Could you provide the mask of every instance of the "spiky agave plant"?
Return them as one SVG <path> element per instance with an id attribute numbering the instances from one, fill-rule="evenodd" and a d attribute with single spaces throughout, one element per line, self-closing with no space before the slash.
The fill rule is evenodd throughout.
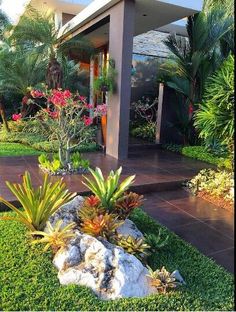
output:
<path id="1" fill-rule="evenodd" d="M 166 270 L 164 266 L 159 270 L 153 271 L 148 265 L 149 274 L 147 275 L 151 280 L 151 285 L 156 288 L 159 292 L 164 294 L 166 293 L 168 289 L 172 289 L 177 287 L 180 283 L 177 282 L 175 278 L 171 276 L 171 273 Z"/>
<path id="2" fill-rule="evenodd" d="M 105 208 L 110 212 L 112 212 L 116 201 L 123 196 L 123 195 L 134 181 L 135 177 L 134 175 L 126 178 L 123 182 L 119 183 L 120 178 L 122 170 L 122 166 L 116 171 L 110 171 L 109 176 L 105 179 L 100 168 L 97 168 L 94 170 L 90 168 L 89 170 L 92 175 L 93 179 L 83 176 L 86 182 L 82 182 L 85 186 L 89 188 L 101 201 L 101 205 Z"/>
<path id="3" fill-rule="evenodd" d="M 58 220 L 54 226 L 49 222 L 47 222 L 47 232 L 45 231 L 34 231 L 30 233 L 33 235 L 42 236 L 42 238 L 33 240 L 31 244 L 37 244 L 41 243 L 46 244 L 43 250 L 46 251 L 51 247 L 54 253 L 56 253 L 60 248 L 65 247 L 68 240 L 74 238 L 75 234 L 73 230 L 76 224 L 75 223 L 71 223 L 63 227 L 62 226 L 63 220 Z"/>
<path id="4" fill-rule="evenodd" d="M 46 223 L 51 215 L 57 211 L 62 205 L 66 203 L 74 197 L 77 193 L 69 193 L 69 192 L 62 178 L 54 183 L 50 182 L 49 177 L 46 173 L 44 177 L 43 185 L 36 188 L 33 187 L 30 174 L 27 170 L 23 176 L 23 183 L 19 184 L 11 183 L 7 181 L 6 184 L 11 191 L 20 203 L 23 210 L 19 209 L 5 199 L 0 196 L 0 201 L 7 206 L 17 214 L 17 217 L 6 216 L 0 217 L 1 220 L 14 220 L 23 223 L 30 231 L 41 230 L 45 228 Z"/>

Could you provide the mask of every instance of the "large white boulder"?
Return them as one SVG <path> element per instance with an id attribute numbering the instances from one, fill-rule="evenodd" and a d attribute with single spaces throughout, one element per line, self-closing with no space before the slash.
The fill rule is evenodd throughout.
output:
<path id="1" fill-rule="evenodd" d="M 111 244 L 102 238 L 97 239 L 89 235 L 76 231 L 76 236 L 65 249 L 59 250 L 55 256 L 53 262 L 58 270 L 58 277 L 62 285 L 75 284 L 90 287 L 101 299 L 113 299 L 129 297 L 143 297 L 155 293 L 156 289 L 151 286 L 147 276 L 148 272 L 147 268 L 134 256 L 127 253 L 121 248 Z"/>

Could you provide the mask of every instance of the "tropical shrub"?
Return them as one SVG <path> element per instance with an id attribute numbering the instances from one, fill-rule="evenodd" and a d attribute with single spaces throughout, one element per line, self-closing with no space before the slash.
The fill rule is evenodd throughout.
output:
<path id="1" fill-rule="evenodd" d="M 135 137 L 141 138 L 145 140 L 145 139 L 151 142 L 153 142 L 155 141 L 156 133 L 156 123 L 154 122 L 149 122 L 151 123 L 146 123 L 136 126 L 132 128 L 131 129 L 131 134 L 134 138 Z"/>
<path id="2" fill-rule="evenodd" d="M 234 195 L 232 191 L 234 187 L 234 178 L 232 172 L 228 172 L 223 170 L 217 171 L 210 169 L 204 169 L 200 171 L 198 175 L 197 175 L 186 184 L 193 193 L 194 194 L 198 194 L 198 192 L 205 192 L 211 195 L 226 199 L 226 200 L 230 200 L 232 202 L 234 199 Z"/>
<path id="3" fill-rule="evenodd" d="M 120 178 L 122 170 L 122 166 L 116 171 L 111 171 L 106 180 L 104 177 L 99 167 L 93 170 L 89 167 L 89 171 L 92 175 L 93 179 L 83 176 L 85 180 L 82 183 L 91 190 L 96 197 L 100 199 L 102 207 L 103 207 L 109 211 L 113 211 L 116 201 L 123 196 L 125 192 L 130 186 L 134 181 L 135 177 L 134 175 L 126 178 L 123 182 L 119 183 Z"/>
<path id="4" fill-rule="evenodd" d="M 219 70 L 207 80 L 203 101 L 195 114 L 195 125 L 199 132 L 199 136 L 205 139 L 215 139 L 228 146 L 230 151 L 232 152 L 234 135 L 234 58 L 231 54 L 225 62 L 224 62 Z"/>
<path id="5" fill-rule="evenodd" d="M 100 199 L 93 195 L 91 195 L 85 199 L 82 206 L 78 211 L 78 216 L 80 221 L 82 222 L 85 220 L 92 220 L 96 217 L 100 215 L 104 215 L 106 213 L 106 209 L 105 208 L 101 206 L 101 202 Z"/>
<path id="6" fill-rule="evenodd" d="M 135 193 L 131 192 L 127 193 L 126 191 L 124 195 L 124 196 L 120 198 L 116 201 L 115 206 L 113 210 L 114 213 L 118 215 L 120 219 L 127 219 L 134 209 L 139 208 L 143 205 L 143 195 L 139 195 Z"/>
<path id="7" fill-rule="evenodd" d="M 150 255 L 148 251 L 150 247 L 143 238 L 139 238 L 135 239 L 134 237 L 130 236 L 124 236 L 119 234 L 115 236 L 115 241 L 118 246 L 123 248 L 126 252 L 134 255 L 141 260 L 146 256 Z"/>
<path id="8" fill-rule="evenodd" d="M 42 238 L 33 240 L 31 244 L 37 244 L 41 243 L 46 244 L 43 250 L 44 251 L 46 251 L 51 247 L 54 253 L 55 253 L 61 248 L 65 247 L 69 239 L 75 238 L 75 234 L 72 230 L 74 229 L 75 225 L 74 223 L 69 224 L 63 227 L 62 226 L 63 221 L 62 220 L 58 220 L 55 225 L 53 227 L 49 221 L 46 224 L 47 231 L 35 231 L 31 232 L 31 235 L 40 236 L 42 236 Z"/>
<path id="9" fill-rule="evenodd" d="M 149 271 L 149 275 L 148 276 L 151 280 L 151 285 L 156 288 L 159 292 L 164 294 L 168 291 L 167 290 L 176 288 L 179 284 L 174 277 L 171 276 L 171 273 L 166 270 L 165 267 L 162 267 L 161 270 L 158 270 L 154 271 L 149 267 L 148 266 Z"/>
<path id="10" fill-rule="evenodd" d="M 52 214 L 56 212 L 58 208 L 72 199 L 77 193 L 69 193 L 63 180 L 61 179 L 54 183 L 50 182 L 47 174 L 44 175 L 43 185 L 36 188 L 33 187 L 31 179 L 29 172 L 26 171 L 23 177 L 23 183 L 19 184 L 11 183 L 7 181 L 6 184 L 11 191 L 20 203 L 20 204 L 23 209 L 23 211 L 12 204 L 0 196 L 0 202 L 1 202 L 17 213 L 17 217 L 10 217 L 4 216 L 0 218 L 3 220 L 15 220 L 22 223 L 31 231 L 39 230 L 39 231 L 44 229 L 49 218 Z"/>

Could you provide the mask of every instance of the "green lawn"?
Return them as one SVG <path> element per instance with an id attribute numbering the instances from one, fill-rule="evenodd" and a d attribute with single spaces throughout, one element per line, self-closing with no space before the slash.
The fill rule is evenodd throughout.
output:
<path id="1" fill-rule="evenodd" d="M 0 142 L 0 156 L 14 156 L 33 155 L 39 155 L 40 153 L 40 152 L 28 146 L 18 143 L 4 143 Z"/>
<path id="2" fill-rule="evenodd" d="M 42 246 L 33 246 L 29 244 L 30 239 L 22 225 L 12 221 L 0 221 L 0 310 L 8 311 L 13 310 L 41 310 L 60 311 L 64 310 L 91 311 L 119 311 L 148 311 L 181 310 L 226 311 L 233 310 L 233 297 L 234 283 L 233 276 L 217 265 L 211 260 L 204 256 L 191 246 L 166 229 L 163 230 L 170 236 L 168 245 L 151 257 L 149 264 L 156 269 L 164 265 L 170 272 L 178 268 L 187 282 L 187 287 L 182 287 L 165 295 L 153 295 L 147 298 L 124 299 L 113 301 L 100 301 L 88 288 L 75 286 L 60 286 L 57 277 L 57 272 L 51 263 L 52 258 L 51 253 L 42 253 Z M 142 231 L 148 233 L 158 233 L 160 226 L 143 212 L 139 210 L 131 217 Z"/>

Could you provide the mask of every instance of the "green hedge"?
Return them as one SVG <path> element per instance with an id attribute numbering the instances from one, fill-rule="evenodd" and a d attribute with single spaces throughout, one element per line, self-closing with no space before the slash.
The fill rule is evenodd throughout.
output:
<path id="1" fill-rule="evenodd" d="M 0 142 L 22 143 L 23 144 L 37 150 L 44 152 L 52 152 L 54 153 L 58 151 L 58 141 L 45 141 L 45 139 L 43 136 L 32 133 L 17 132 L 13 132 L 7 133 L 4 131 L 0 131 Z M 80 148 L 75 149 L 75 151 L 84 152 L 89 152 L 96 151 L 100 148 L 99 147 L 95 142 L 92 143 L 84 144 L 79 147 Z"/>
<path id="2" fill-rule="evenodd" d="M 159 268 L 164 265 L 170 272 L 178 268 L 186 281 L 187 285 L 165 295 L 161 294 L 143 298 L 122 299 L 111 301 L 101 301 L 87 288 L 73 285 L 67 286 L 60 286 L 57 276 L 57 271 L 52 264 L 52 256 L 50 252 L 42 253 L 42 246 L 32 246 L 23 226 L 13 221 L 0 221 L 0 228 L 0 300 L 0 310 L 6 311 L 27 310 L 36 311 L 40 310 L 53 311 L 174 311 L 232 311 L 234 304 L 233 298 L 234 284 L 233 276 L 217 265 L 210 259 L 204 256 L 189 244 L 164 228 L 165 233 L 169 235 L 168 245 L 153 255 L 149 262 L 152 268 Z M 140 230 L 147 234 L 151 233 L 158 234 L 161 226 L 141 211 L 137 210 L 131 219 L 136 223 Z M 12 212 L 6 213 L 11 216 Z"/>
<path id="3" fill-rule="evenodd" d="M 6 142 L 8 143 L 1 143 L 0 141 L 0 156 L 15 156 L 34 155 L 39 155 L 40 153 L 40 152 L 28 146 L 18 143 L 12 143 Z"/>
<path id="4" fill-rule="evenodd" d="M 232 169 L 232 165 L 230 159 L 228 158 L 216 156 L 213 151 L 208 150 L 203 146 L 187 146 L 183 147 L 182 145 L 172 144 L 165 144 L 164 143 L 163 148 L 169 150 L 173 152 L 179 153 L 185 156 L 202 161 L 224 168 L 231 170 Z"/>
<path id="5" fill-rule="evenodd" d="M 216 156 L 212 153 L 211 152 L 206 150 L 207 149 L 203 146 L 186 146 L 188 147 L 183 147 L 181 153 L 186 156 L 203 161 L 207 162 L 211 164 L 218 165 L 222 163 L 222 160 L 223 162 L 225 158 Z"/>

